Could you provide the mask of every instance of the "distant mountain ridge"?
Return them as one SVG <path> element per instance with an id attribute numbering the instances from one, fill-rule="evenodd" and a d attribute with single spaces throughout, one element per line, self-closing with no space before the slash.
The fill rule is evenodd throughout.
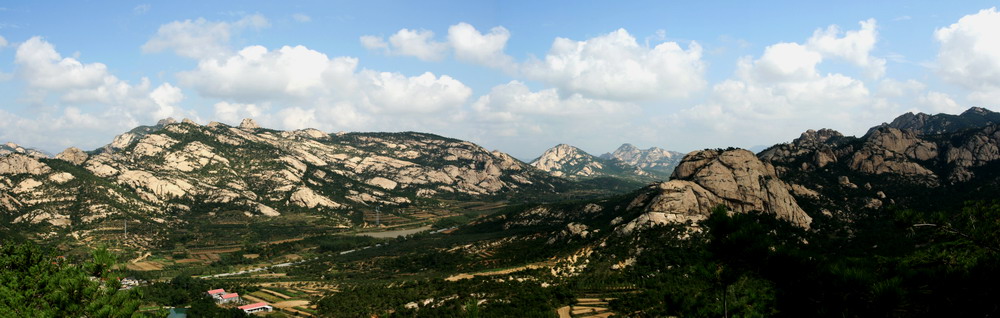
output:
<path id="1" fill-rule="evenodd" d="M 23 147 L 15 143 L 11 142 L 8 142 L 4 144 L 0 144 L 0 156 L 8 155 L 14 153 L 18 153 L 40 158 L 48 157 L 49 155 L 44 152 L 35 149 Z"/>
<path id="2" fill-rule="evenodd" d="M 911 112 L 899 116 L 889 123 L 884 123 L 878 126 L 872 128 L 867 132 L 870 133 L 878 128 L 883 127 L 889 127 L 904 130 L 910 130 L 922 135 L 935 134 L 954 133 L 970 129 L 983 127 L 988 125 L 1000 123 L 1000 114 L 981 107 L 972 107 L 958 115 L 944 114 L 929 115 L 921 112 L 915 114 Z"/>
<path id="3" fill-rule="evenodd" d="M 675 167 L 679 164 L 685 154 L 656 147 L 652 147 L 647 149 L 641 149 L 629 143 L 624 143 L 612 153 L 605 153 L 599 157 L 607 160 L 616 160 L 623 163 L 641 168 L 647 171 L 659 172 L 670 175 Z"/>
<path id="4" fill-rule="evenodd" d="M 564 144 L 560 144 L 546 150 L 542 155 L 528 163 L 534 167 L 558 177 L 563 177 L 577 180 L 601 177 L 607 177 L 646 182 L 665 179 L 670 175 L 659 170 L 648 170 L 611 158 L 610 159 L 594 156 L 576 147 Z"/>

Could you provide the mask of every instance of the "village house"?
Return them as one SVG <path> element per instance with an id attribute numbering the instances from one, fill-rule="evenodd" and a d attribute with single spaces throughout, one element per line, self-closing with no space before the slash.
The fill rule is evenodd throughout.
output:
<path id="1" fill-rule="evenodd" d="M 223 289 L 214 289 L 212 290 L 207 291 L 208 295 L 217 301 L 219 301 L 220 300 L 222 295 L 227 294 L 227 292 Z"/>
<path id="2" fill-rule="evenodd" d="M 273 307 L 269 304 L 265 302 L 260 302 L 252 304 L 237 307 L 242 310 L 248 314 L 252 314 L 258 312 L 269 312 L 273 311 Z"/>
<path id="3" fill-rule="evenodd" d="M 242 300 L 238 293 L 226 293 L 221 296 L 220 300 L 217 301 L 217 303 L 222 304 L 237 302 L 241 302 Z"/>

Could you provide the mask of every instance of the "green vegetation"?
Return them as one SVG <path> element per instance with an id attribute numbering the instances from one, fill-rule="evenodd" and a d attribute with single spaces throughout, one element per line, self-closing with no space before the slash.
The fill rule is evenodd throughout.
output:
<path id="1" fill-rule="evenodd" d="M 139 296 L 134 290 L 119 290 L 120 269 L 116 268 L 114 256 L 105 249 L 96 249 L 89 258 L 78 260 L 68 259 L 31 243 L 12 244 L 5 242 L 0 247 L 0 313 L 20 317 L 144 317 L 143 313 L 137 313 L 140 303 Z"/>

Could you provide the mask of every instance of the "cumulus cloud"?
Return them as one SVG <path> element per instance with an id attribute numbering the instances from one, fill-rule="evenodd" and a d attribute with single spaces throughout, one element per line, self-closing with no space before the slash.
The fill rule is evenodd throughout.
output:
<path id="1" fill-rule="evenodd" d="M 877 41 L 877 24 L 874 18 L 859 22 L 861 29 L 844 32 L 836 25 L 832 25 L 824 29 L 818 29 L 807 42 L 807 46 L 827 57 L 840 58 L 865 69 L 868 76 L 872 78 L 878 78 L 884 75 L 885 71 L 886 60 L 882 58 L 876 58 L 870 55 Z"/>
<path id="2" fill-rule="evenodd" d="M 369 50 L 378 50 L 383 52 L 388 53 L 389 47 L 388 45 L 382 37 L 367 35 L 360 37 L 360 41 L 363 47 Z"/>
<path id="3" fill-rule="evenodd" d="M 116 134 L 144 123 L 148 123 L 164 117 L 194 115 L 178 106 L 184 98 L 183 91 L 167 82 L 154 87 L 146 77 L 135 83 L 129 83 L 110 73 L 103 63 L 85 63 L 73 57 L 63 57 L 52 44 L 39 37 L 34 37 L 18 45 L 15 55 L 15 78 L 24 83 L 27 96 L 22 100 L 33 106 L 31 112 L 4 114 L 6 124 L 0 131 L 0 136 L 12 140 L 22 140 L 34 146 L 53 148 L 74 145 L 84 147 L 95 147 L 102 143 L 100 139 L 86 138 L 98 133 Z M 52 139 L 53 134 L 67 136 L 60 139 Z"/>
<path id="4" fill-rule="evenodd" d="M 146 114 L 140 117 L 146 118 L 150 115 L 159 118 L 180 114 L 179 110 L 176 106 L 184 97 L 180 89 L 168 83 L 164 83 L 152 90 L 149 79 L 143 78 L 136 84 L 128 83 L 109 73 L 106 66 L 101 63 L 84 63 L 70 57 L 62 57 L 51 43 L 45 41 L 38 37 L 34 37 L 19 45 L 15 55 L 16 75 L 26 83 L 30 101 L 41 103 L 51 96 L 56 96 L 61 102 L 69 104 L 85 104 L 89 103 L 110 106 L 127 116 Z"/>
<path id="5" fill-rule="evenodd" d="M 0 48 L 1 48 L 5 47 L 9 45 L 8 41 L 2 36 L 0 36 Z"/>
<path id="6" fill-rule="evenodd" d="M 507 69 L 513 66 L 514 63 L 512 58 L 504 53 L 505 46 L 510 37 L 510 32 L 505 28 L 501 26 L 492 28 L 488 34 L 482 34 L 471 25 L 463 22 L 449 27 L 448 32 L 448 42 L 454 50 L 456 58 L 469 62 L 496 68 Z"/>
<path id="7" fill-rule="evenodd" d="M 466 121 L 474 125 L 467 129 L 477 138 L 487 139 L 497 144 L 507 146 L 526 159 L 555 144 L 575 141 L 577 146 L 585 146 L 606 142 L 608 131 L 628 131 L 632 117 L 639 113 L 639 107 L 635 104 L 586 98 L 579 94 L 562 94 L 555 88 L 533 91 L 521 81 L 512 81 L 508 83 L 493 87 L 489 93 L 478 98 L 471 106 L 472 112 Z"/>
<path id="8" fill-rule="evenodd" d="M 572 94 L 564 98 L 558 93 L 557 89 L 546 89 L 535 92 L 531 91 L 524 83 L 515 81 L 493 87 L 489 94 L 481 96 L 471 107 L 479 113 L 495 118 L 523 119 L 524 115 L 534 115 L 568 117 L 585 117 L 589 116 L 613 114 L 621 112 L 632 107 L 628 104 L 610 101 L 590 99 L 578 94 Z"/>
<path id="9" fill-rule="evenodd" d="M 1000 30 L 1000 13 L 994 8 L 982 10 L 975 14 L 966 15 L 953 24 L 936 30 L 934 34 L 935 39 L 940 43 L 936 65 L 937 71 L 945 81 L 960 85 L 970 91 L 967 98 L 971 101 L 983 103 L 995 103 L 1000 97 L 1000 38 L 996 34 L 996 30 Z"/>
<path id="10" fill-rule="evenodd" d="M 746 57 L 739 59 L 734 77 L 714 85 L 707 101 L 672 116 L 672 122 L 693 135 L 705 135 L 717 140 L 724 135 L 751 144 L 766 144 L 775 140 L 789 140 L 805 129 L 834 128 L 850 133 L 855 133 L 895 115 L 900 105 L 891 102 L 890 98 L 905 96 L 924 89 L 923 84 L 915 81 L 884 80 L 876 93 L 871 92 L 864 81 L 842 74 L 821 72 L 820 67 L 826 58 L 844 59 L 878 77 L 884 72 L 884 60 L 872 58 L 869 53 L 875 43 L 874 20 L 861 21 L 861 30 L 842 32 L 836 25 L 817 31 L 804 43 L 776 43 L 765 48 L 758 58 Z M 942 94 L 928 94 L 922 100 L 921 107 L 941 108 L 954 106 Z"/>
<path id="11" fill-rule="evenodd" d="M 403 28 L 389 38 L 388 44 L 383 38 L 369 35 L 363 36 L 360 39 L 364 47 L 370 50 L 381 50 L 389 55 L 412 56 L 425 61 L 438 61 L 444 58 L 446 55 L 448 47 L 446 43 L 434 41 L 434 32 L 426 30 L 412 30 Z"/>
<path id="12" fill-rule="evenodd" d="M 269 107 L 253 104 L 233 103 L 225 101 L 221 101 L 213 105 L 214 113 L 216 118 L 223 122 L 230 123 L 238 123 L 244 118 L 254 118 L 260 120 L 262 116 Z"/>
<path id="13" fill-rule="evenodd" d="M 544 59 L 526 62 L 521 68 L 522 73 L 528 78 L 544 82 L 568 93 L 578 93 L 587 97 L 625 101 L 646 100 L 657 98 L 684 98 L 703 89 L 707 83 L 704 78 L 705 64 L 702 60 L 702 48 L 697 42 L 691 42 L 685 50 L 677 42 L 664 42 L 651 48 L 639 45 L 634 37 L 622 28 L 613 32 L 583 41 L 560 38 L 556 39 Z"/>
<path id="14" fill-rule="evenodd" d="M 198 59 L 203 58 L 217 57 L 229 55 L 231 50 L 229 44 L 230 38 L 236 33 L 246 29 L 260 29 L 270 26 L 269 21 L 262 15 L 256 14 L 246 16 L 234 22 L 221 22 L 209 21 L 203 18 L 193 20 L 175 21 L 162 25 L 154 36 L 141 47 L 144 53 L 155 53 L 170 50 L 181 56 Z"/>
<path id="15" fill-rule="evenodd" d="M 930 110 L 933 113 L 944 113 L 955 114 L 960 113 L 965 109 L 956 102 L 948 95 L 942 92 L 930 91 L 918 98 L 918 102 L 922 109 Z"/>
<path id="16" fill-rule="evenodd" d="M 287 101 L 303 103 L 320 99 L 336 101 L 347 101 L 375 112 L 386 111 L 409 113 L 432 113 L 461 106 L 471 96 L 471 89 L 459 81 L 446 75 L 437 76 L 429 72 L 416 76 L 408 77 L 398 73 L 357 70 L 358 59 L 348 57 L 329 58 L 323 53 L 300 46 L 291 47 L 287 46 L 271 51 L 261 46 L 249 46 L 229 58 L 201 60 L 196 70 L 179 73 L 178 77 L 183 85 L 191 86 L 204 96 L 233 100 L 245 103 L 258 103 L 264 101 Z"/>
<path id="17" fill-rule="evenodd" d="M 366 124 L 374 124 L 385 129 L 398 129 L 411 122 L 411 129 L 419 129 L 419 121 L 445 117 L 463 107 L 472 94 L 472 90 L 460 81 L 446 75 L 438 75 L 428 72 L 414 76 L 358 68 L 358 59 L 350 57 L 331 57 L 303 46 L 286 46 L 273 50 L 260 46 L 249 46 L 227 57 L 202 59 L 195 69 L 176 74 L 181 84 L 197 91 L 201 96 L 220 99 L 227 102 L 215 104 L 215 116 L 227 121 L 243 116 L 259 117 L 262 124 L 282 125 L 276 128 L 294 129 L 308 127 L 327 129 L 372 129 Z"/>

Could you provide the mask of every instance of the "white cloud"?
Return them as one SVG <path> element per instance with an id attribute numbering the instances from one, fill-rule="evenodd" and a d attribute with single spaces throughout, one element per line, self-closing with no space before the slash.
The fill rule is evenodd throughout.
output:
<path id="1" fill-rule="evenodd" d="M 9 45 L 8 41 L 2 36 L 0 36 L 0 48 L 1 48 L 5 47 Z"/>
<path id="2" fill-rule="evenodd" d="M 948 95 L 944 93 L 933 91 L 931 91 L 919 97 L 917 101 L 921 108 L 930 110 L 933 113 L 943 113 L 956 114 L 960 113 L 965 109 L 952 99 Z"/>
<path id="3" fill-rule="evenodd" d="M 181 109 L 178 105 L 184 98 L 183 91 L 167 82 L 154 87 L 146 77 L 133 84 L 123 80 L 110 73 L 105 65 L 100 63 L 85 63 L 73 57 L 63 57 L 52 44 L 38 37 L 34 37 L 18 45 L 14 58 L 16 79 L 24 82 L 27 96 L 22 100 L 32 106 L 30 111 L 19 113 L 3 112 L 4 124 L 0 129 L 0 137 L 48 149 L 54 149 L 73 145 L 86 148 L 98 146 L 109 141 L 93 137 L 100 134 L 112 135 L 120 133 L 141 124 L 153 122 L 164 117 L 196 117 L 194 113 Z"/>
<path id="4" fill-rule="evenodd" d="M 737 74 L 747 79 L 765 82 L 789 82 L 813 79 L 819 76 L 816 66 L 823 60 L 820 53 L 813 51 L 802 45 L 795 43 L 779 43 L 767 47 L 759 59 L 752 61 L 747 57 L 740 60 L 737 67 Z"/>
<path id="5" fill-rule="evenodd" d="M 433 40 L 434 33 L 427 30 L 416 30 L 402 29 L 388 39 L 391 45 L 393 54 L 400 55 L 413 56 L 426 61 L 435 61 L 443 59 L 447 49 L 446 43 L 437 42 Z"/>
<path id="6" fill-rule="evenodd" d="M 358 74 L 359 80 L 365 99 L 371 106 L 373 110 L 381 112 L 388 111 L 396 113 L 432 113 L 460 107 L 472 94 L 472 90 L 459 81 L 445 75 L 438 77 L 428 71 L 419 76 L 407 77 L 399 73 L 381 72 L 365 70 Z"/>
<path id="7" fill-rule="evenodd" d="M 239 123 L 244 118 L 253 118 L 259 120 L 268 107 L 264 107 L 253 104 L 233 103 L 222 101 L 213 105 L 215 117 L 221 121 L 227 123 Z"/>
<path id="8" fill-rule="evenodd" d="M 514 66 L 513 59 L 504 53 L 504 49 L 511 33 L 505 28 L 501 26 L 492 28 L 488 34 L 482 34 L 472 26 L 464 22 L 449 27 L 448 32 L 448 42 L 454 50 L 457 59 L 496 68 L 507 69 Z"/>
<path id="9" fill-rule="evenodd" d="M 779 43 L 768 46 L 759 58 L 744 57 L 739 60 L 734 77 L 714 85 L 707 101 L 694 107 L 684 110 L 668 119 L 681 132 L 692 136 L 694 140 L 702 139 L 706 146 L 714 140 L 738 140 L 746 146 L 772 143 L 777 140 L 790 140 L 806 129 L 833 128 L 849 134 L 861 132 L 868 127 L 896 115 L 899 106 L 888 99 L 912 95 L 925 88 L 923 84 L 915 81 L 882 80 L 876 95 L 870 91 L 864 81 L 840 73 L 822 73 L 819 68 L 827 57 L 844 59 L 866 69 L 881 69 L 884 73 L 884 63 L 870 57 L 869 52 L 874 45 L 874 35 L 866 33 L 874 30 L 874 20 L 862 21 L 862 31 L 849 31 L 841 38 L 836 37 L 841 33 L 835 25 L 817 32 L 805 43 Z M 941 95 L 928 95 L 924 102 L 940 107 L 948 105 Z"/>
<path id="10" fill-rule="evenodd" d="M 203 96 L 230 99 L 243 102 L 254 102 L 273 97 L 282 98 L 307 98 L 339 88 L 344 89 L 343 94 L 349 94 L 354 87 L 343 87 L 353 81 L 352 75 L 357 65 L 357 59 L 344 57 L 330 59 L 325 54 L 300 46 L 291 47 L 285 46 L 277 50 L 271 51 L 261 46 L 249 46 L 230 56 L 220 59 L 204 59 L 199 62 L 197 69 L 176 74 L 181 84 L 193 87 Z M 329 80 L 342 84 L 331 88 L 326 85 Z"/>
<path id="11" fill-rule="evenodd" d="M 369 35 L 362 36 L 360 39 L 363 46 L 370 50 L 381 50 L 389 55 L 408 56 L 412 56 L 425 61 L 438 61 L 444 58 L 447 52 L 448 47 L 447 43 L 434 41 L 434 32 L 426 30 L 412 30 L 403 28 L 389 38 L 388 44 L 383 38 Z"/>
<path id="12" fill-rule="evenodd" d="M 935 39 L 941 44 L 937 57 L 937 70 L 944 80 L 960 85 L 969 90 L 968 99 L 973 102 L 986 103 L 995 103 L 1000 95 L 1000 39 L 997 35 L 997 30 L 1000 30 L 1000 13 L 994 8 L 980 10 L 978 13 L 964 16 L 957 22 L 947 27 L 937 29 L 934 34 Z"/>
<path id="13" fill-rule="evenodd" d="M 877 24 L 875 19 L 868 20 L 859 22 L 861 29 L 842 32 L 838 26 L 832 25 L 824 29 L 817 29 L 811 38 L 807 41 L 807 45 L 810 49 L 820 53 L 827 57 L 840 58 L 865 69 L 868 76 L 872 78 L 878 78 L 884 75 L 885 71 L 886 60 L 881 58 L 875 58 L 871 56 L 871 52 L 874 48 L 877 41 L 878 34 L 876 30 Z"/>
<path id="14" fill-rule="evenodd" d="M 385 42 L 383 38 L 369 35 L 365 35 L 360 37 L 360 39 L 362 46 L 369 50 L 380 50 L 388 54 L 388 43 Z"/>
<path id="15" fill-rule="evenodd" d="M 493 87 L 489 94 L 481 96 L 471 107 L 478 112 L 497 118 L 522 118 L 526 115 L 534 115 L 568 117 L 575 117 L 600 116 L 622 112 L 633 107 L 631 105 L 617 102 L 591 99 L 586 98 L 578 94 L 572 94 L 567 97 L 561 97 L 557 90 L 553 88 L 533 92 L 524 84 L 518 81 L 511 82 Z"/>
<path id="16" fill-rule="evenodd" d="M 177 55 L 197 59 L 230 55 L 229 41 L 233 34 L 249 28 L 258 29 L 264 28 L 270 25 L 267 19 L 259 14 L 245 16 L 236 22 L 218 22 L 208 21 L 203 18 L 193 20 L 175 21 L 162 25 L 154 36 L 142 46 L 143 52 L 150 53 L 161 52 L 165 50 L 173 50 Z"/>
<path id="17" fill-rule="evenodd" d="M 614 32 L 583 41 L 576 41 L 564 38 L 556 38 L 544 60 L 526 62 L 520 70 L 528 78 L 542 81 L 567 93 L 579 93 L 586 97 L 624 101 L 663 98 L 685 98 L 703 89 L 707 83 L 704 78 L 705 64 L 701 59 L 702 47 L 693 41 L 685 51 L 676 42 L 664 42 L 652 48 L 640 46 L 626 30 L 620 29 Z"/>
<path id="18" fill-rule="evenodd" d="M 311 22 L 312 20 L 310 16 L 302 13 L 296 13 L 292 15 L 293 20 L 294 20 L 301 23 Z"/>
<path id="19" fill-rule="evenodd" d="M 362 127 L 377 115 L 388 129 L 393 129 L 392 122 L 418 120 L 422 118 L 441 117 L 444 113 L 461 108 L 472 94 L 472 90 L 461 82 L 447 75 L 438 76 L 428 72 L 415 76 L 406 76 L 400 73 L 382 72 L 357 68 L 357 58 L 343 57 L 331 58 L 320 52 L 299 46 L 270 50 L 261 46 L 249 46 L 226 58 L 201 60 L 196 69 L 176 74 L 182 85 L 194 88 L 203 96 L 236 102 L 216 105 L 216 115 L 231 120 L 236 113 L 241 115 L 252 114 L 247 106 L 237 107 L 233 105 L 272 105 L 274 114 L 266 113 L 259 114 L 276 123 L 287 129 L 305 128 L 297 125 L 309 123 L 320 124 L 317 128 Z M 298 119 L 294 116 L 307 116 Z"/>
<path id="20" fill-rule="evenodd" d="M 30 88 L 35 89 L 64 91 L 63 90 L 90 88 L 100 85 L 108 75 L 106 65 L 99 63 L 84 64 L 73 58 L 62 58 L 60 54 L 56 52 L 54 46 L 38 37 L 33 37 L 18 46 L 14 61 L 17 66 L 17 75 L 27 83 Z"/>
<path id="21" fill-rule="evenodd" d="M 635 104 L 586 98 L 579 94 L 562 94 L 555 88 L 533 91 L 523 83 L 518 81 L 511 82 L 493 87 L 489 93 L 478 98 L 472 105 L 472 113 L 462 121 L 471 126 L 465 128 L 465 134 L 472 134 L 473 138 L 488 140 L 497 145 L 508 146 L 505 150 L 509 150 L 526 159 L 537 155 L 540 151 L 559 143 L 572 143 L 577 146 L 584 147 L 607 143 L 609 139 L 617 139 L 636 128 L 631 125 L 640 113 L 640 108 Z"/>

